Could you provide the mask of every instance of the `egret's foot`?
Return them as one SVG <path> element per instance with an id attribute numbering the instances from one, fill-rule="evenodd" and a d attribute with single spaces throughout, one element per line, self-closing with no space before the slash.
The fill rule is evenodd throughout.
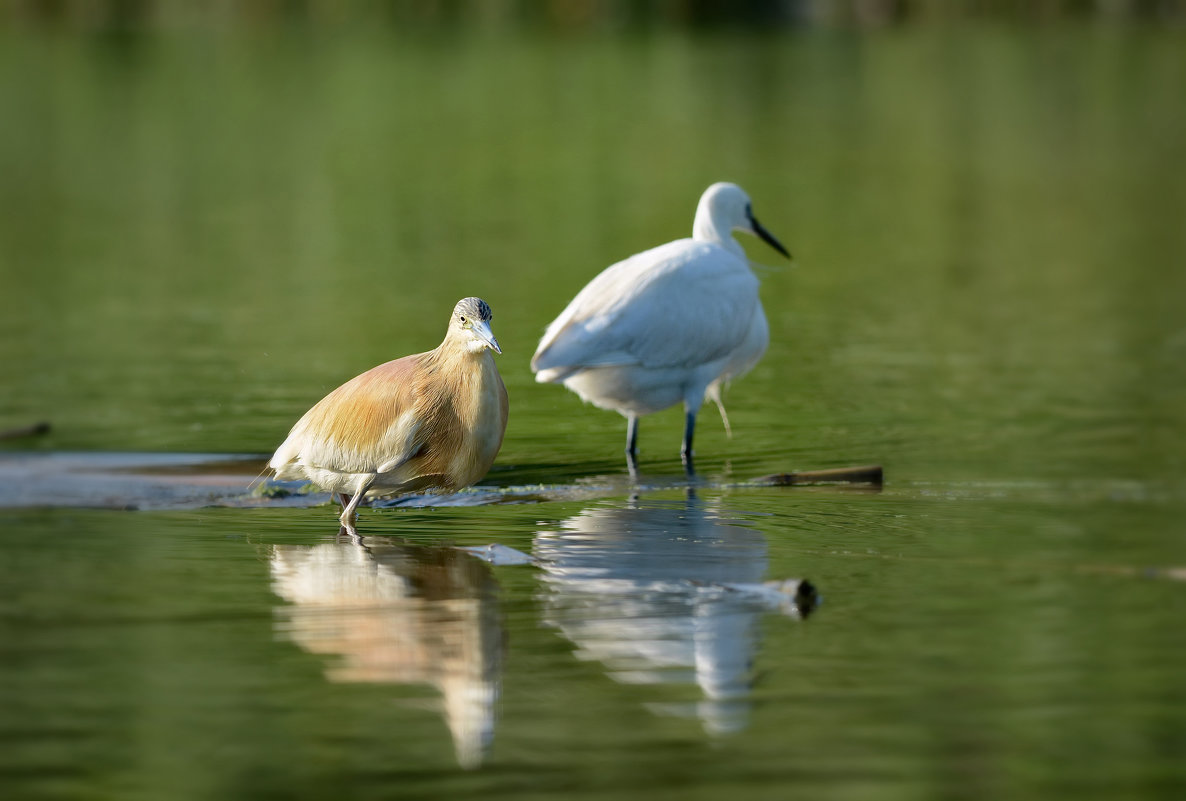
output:
<path id="1" fill-rule="evenodd" d="M 694 476 L 694 472 L 693 446 L 696 417 L 695 411 L 686 411 L 684 435 L 681 446 L 681 457 L 685 470 L 686 474 L 690 477 Z"/>
<path id="2" fill-rule="evenodd" d="M 636 453 L 628 449 L 626 452 L 627 468 L 631 479 L 636 481 L 638 477 L 638 463 Z"/>

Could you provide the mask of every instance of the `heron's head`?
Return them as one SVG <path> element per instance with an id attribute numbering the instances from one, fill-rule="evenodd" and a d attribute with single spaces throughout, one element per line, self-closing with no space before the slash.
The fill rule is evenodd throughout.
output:
<path id="1" fill-rule="evenodd" d="M 701 196 L 696 213 L 693 236 L 698 239 L 723 242 L 731 237 L 731 231 L 740 230 L 757 236 L 786 257 L 790 258 L 790 254 L 781 243 L 760 224 L 753 214 L 750 198 L 737 184 L 726 182 L 718 182 L 710 186 Z"/>
<path id="2" fill-rule="evenodd" d="M 492 332 L 490 324 L 492 313 L 490 306 L 482 299 L 475 297 L 468 297 L 459 301 L 455 306 L 450 324 L 450 332 L 461 337 L 468 351 L 476 354 L 488 347 L 501 355 L 501 350 Z"/>

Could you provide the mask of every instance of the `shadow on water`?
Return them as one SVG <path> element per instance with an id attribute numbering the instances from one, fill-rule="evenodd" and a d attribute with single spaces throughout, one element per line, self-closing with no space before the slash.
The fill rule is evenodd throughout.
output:
<path id="1" fill-rule="evenodd" d="M 453 738 L 457 759 L 465 769 L 480 766 L 492 742 L 506 643 L 498 609 L 498 586 L 488 565 L 454 548 L 413 545 L 385 537 L 363 541 L 343 541 L 310 546 L 272 545 L 270 560 L 273 591 L 291 605 L 279 607 L 275 624 L 283 636 L 310 653 L 335 657 L 325 674 L 330 681 L 432 686 L 441 693 L 441 711 Z"/>
<path id="2" fill-rule="evenodd" d="M 597 504 L 562 522 L 558 528 L 538 532 L 533 551 L 543 574 L 544 619 L 578 647 L 577 657 L 603 663 L 610 677 L 622 683 L 647 685 L 668 684 L 697 686 L 703 699 L 687 705 L 652 704 L 658 713 L 696 716 L 711 735 L 739 730 L 747 726 L 753 661 L 759 646 L 758 622 L 763 612 L 776 611 L 795 619 L 810 613 L 817 600 L 809 582 L 792 580 L 762 584 L 768 565 L 766 540 L 760 532 L 727 516 L 715 503 L 703 503 L 691 488 L 682 503 L 632 497 L 623 505 Z"/>

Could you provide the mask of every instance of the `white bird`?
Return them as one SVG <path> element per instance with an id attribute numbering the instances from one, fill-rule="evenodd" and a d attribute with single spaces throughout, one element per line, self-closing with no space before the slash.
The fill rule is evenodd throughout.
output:
<path id="1" fill-rule="evenodd" d="M 638 417 L 684 402 L 685 428 L 681 452 L 687 471 L 692 472 L 692 443 L 697 412 L 706 396 L 718 404 L 727 433 L 731 431 L 721 398 L 721 386 L 749 371 L 763 356 L 769 341 L 769 330 L 759 296 L 759 283 L 740 244 L 731 235 L 735 229 L 756 235 L 789 259 L 789 252 L 754 218 L 749 197 L 738 185 L 722 182 L 711 185 L 699 199 L 691 238 L 680 239 L 634 255 L 609 267 L 587 284 L 545 331 L 530 365 L 539 383 L 562 383 L 585 401 L 627 417 L 627 456 L 633 470 L 637 452 Z"/>

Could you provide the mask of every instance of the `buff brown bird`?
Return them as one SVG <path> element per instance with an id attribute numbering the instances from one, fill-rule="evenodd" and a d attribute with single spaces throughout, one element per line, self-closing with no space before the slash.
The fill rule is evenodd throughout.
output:
<path id="1" fill-rule="evenodd" d="M 470 486 L 486 475 L 500 448 L 508 417 L 508 396 L 491 351 L 502 353 L 489 325 L 493 314 L 487 302 L 470 296 L 459 301 L 453 311 L 444 340 L 436 349 L 381 364 L 341 385 L 311 408 L 295 425 L 268 463 L 279 480 L 307 480 L 341 499 L 341 526 L 353 534 L 358 504 L 367 495 L 385 495 L 436 489 L 452 491 Z"/>

